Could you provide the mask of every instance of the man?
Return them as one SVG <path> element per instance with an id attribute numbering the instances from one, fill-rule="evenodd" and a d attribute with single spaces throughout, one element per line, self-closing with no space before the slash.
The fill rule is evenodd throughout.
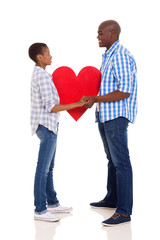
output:
<path id="1" fill-rule="evenodd" d="M 102 76 L 100 90 L 98 96 L 88 97 L 85 98 L 87 108 L 91 108 L 95 102 L 97 103 L 96 112 L 96 120 L 98 123 L 99 130 L 103 143 L 105 152 L 108 159 L 108 170 L 107 193 L 104 199 L 99 202 L 94 202 L 90 204 L 93 207 L 117 208 L 115 214 L 110 218 L 101 223 L 105 226 L 113 226 L 130 222 L 131 219 L 133 199 L 132 174 L 132 170 L 127 142 L 127 130 L 129 122 L 134 123 L 137 111 L 137 81 L 136 76 L 137 70 L 135 60 L 128 50 L 121 45 L 119 41 L 119 37 L 121 30 L 119 25 L 116 21 L 110 20 L 101 23 L 98 29 L 98 33 L 99 47 L 106 47 L 106 51 L 103 55 L 103 59 L 101 69 Z"/>

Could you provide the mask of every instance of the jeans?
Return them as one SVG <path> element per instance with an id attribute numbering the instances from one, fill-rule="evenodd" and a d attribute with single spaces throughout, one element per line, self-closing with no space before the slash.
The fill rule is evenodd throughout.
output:
<path id="1" fill-rule="evenodd" d="M 105 152 L 108 159 L 108 170 L 107 189 L 107 193 L 104 199 L 106 201 L 112 203 L 117 207 L 116 212 L 118 213 L 132 215 L 133 195 L 133 187 L 132 170 L 129 153 L 128 146 L 128 137 L 127 130 L 129 121 L 123 117 L 118 118 L 102 123 L 98 120 L 98 125 L 100 133 L 103 143 Z"/>
<path id="2" fill-rule="evenodd" d="M 56 151 L 57 135 L 50 131 L 45 127 L 41 125 L 39 125 L 37 130 L 36 133 L 38 137 L 40 140 L 40 145 L 38 159 L 36 171 L 35 175 L 34 190 L 34 196 L 35 212 L 39 214 L 45 213 L 47 210 L 46 204 L 47 204 L 51 207 L 58 206 L 59 202 L 56 196 L 56 191 L 54 190 L 53 177 L 53 172 L 55 156 Z"/>

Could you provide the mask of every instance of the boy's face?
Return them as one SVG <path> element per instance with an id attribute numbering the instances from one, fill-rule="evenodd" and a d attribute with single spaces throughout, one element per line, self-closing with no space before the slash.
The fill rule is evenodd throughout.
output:
<path id="1" fill-rule="evenodd" d="M 42 54 L 37 55 L 37 60 L 39 65 L 40 64 L 44 69 L 47 65 L 51 65 L 52 61 L 50 60 L 52 60 L 52 56 L 50 55 L 50 51 L 48 47 L 44 47 L 42 53 Z"/>

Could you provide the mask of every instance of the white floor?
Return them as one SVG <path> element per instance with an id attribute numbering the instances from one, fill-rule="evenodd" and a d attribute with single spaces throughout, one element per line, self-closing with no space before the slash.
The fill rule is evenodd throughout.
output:
<path id="1" fill-rule="evenodd" d="M 9 152 L 7 145 L 1 150 L 4 156 L 1 166 L 0 182 L 1 186 L 1 196 L 0 200 L 1 206 L 1 227 L 0 236 L 7 240 L 13 239 L 20 240 L 61 240 L 65 239 L 74 240 L 90 239 L 95 240 L 124 240 L 159 239 L 160 212 L 159 207 L 160 200 L 159 187 L 160 182 L 159 177 L 158 140 L 151 148 L 149 139 L 145 135 L 146 127 L 143 128 L 143 121 L 137 121 L 137 124 L 129 127 L 129 144 L 134 176 L 134 204 L 131 224 L 112 228 L 102 226 L 101 222 L 109 217 L 113 214 L 112 210 L 93 209 L 89 206 L 89 202 L 102 200 L 106 192 L 107 162 L 96 125 L 90 119 L 86 122 L 87 117 L 89 118 L 89 111 L 86 117 L 82 118 L 77 124 L 66 114 L 62 115 L 59 134 L 54 175 L 54 181 L 59 200 L 62 205 L 72 206 L 73 210 L 71 214 L 63 214 L 59 215 L 61 219 L 59 223 L 53 223 L 34 221 L 33 216 L 34 209 L 33 202 L 33 184 L 39 143 L 36 137 L 31 137 L 28 129 L 24 132 L 26 137 L 25 142 L 18 142 L 18 135 L 22 140 L 24 138 L 19 131 L 16 141 L 8 138 L 7 142 L 10 146 Z M 13 135 L 16 136 L 16 129 L 14 129 Z M 152 132 L 147 133 L 151 136 Z"/>
<path id="2" fill-rule="evenodd" d="M 1 141 L 0 158 L 0 239 L 7 240 L 119 240 L 160 240 L 160 150 L 159 97 L 159 59 L 160 53 L 159 46 L 160 40 L 159 27 L 160 17 L 158 0 L 148 1 L 133 0 L 132 6 L 128 0 L 100 1 L 87 0 L 76 1 L 72 0 L 50 1 L 52 0 L 24 1 L 17 0 L 1 1 L 1 41 L 1 88 L 0 101 L 1 105 L 0 132 Z M 96 37 L 99 24 L 108 19 L 114 19 L 120 23 L 122 30 L 120 38 L 121 43 L 130 50 L 136 59 L 138 71 L 138 99 L 139 103 L 136 124 L 129 127 L 129 145 L 131 160 L 133 168 L 134 198 L 134 204 L 131 224 L 125 226 L 113 228 L 102 227 L 101 222 L 112 215 L 113 211 L 101 210 L 94 210 L 89 207 L 89 202 L 101 200 L 106 195 L 107 162 L 95 120 L 95 106 L 87 111 L 77 123 L 66 113 L 61 113 L 54 177 L 55 188 L 61 204 L 73 207 L 73 212 L 68 215 L 61 215 L 60 223 L 46 223 L 33 220 L 34 207 L 33 190 L 34 177 L 39 143 L 36 137 L 31 137 L 31 133 L 29 120 L 30 116 L 30 80 L 34 65 L 28 57 L 28 48 L 35 41 L 45 42 L 50 48 L 54 63 L 46 70 L 52 73 L 58 66 L 70 66 L 77 74 L 84 66 L 94 66 L 100 68 L 102 57 L 105 49 L 99 49 Z"/>
<path id="3" fill-rule="evenodd" d="M 113 228 L 103 227 L 100 222 L 112 215 L 114 211 L 90 209 L 89 202 L 101 200 L 104 196 L 106 192 L 107 162 L 97 128 L 94 122 L 83 120 L 76 125 L 73 121 L 69 121 L 66 129 L 63 125 L 63 118 L 59 133 L 59 137 L 56 158 L 55 170 L 54 174 L 55 186 L 61 205 L 73 206 L 73 213 L 66 215 L 60 215 L 61 221 L 57 223 L 47 223 L 33 220 L 33 214 L 34 210 L 33 201 L 33 189 L 34 175 L 36 164 L 38 148 L 38 141 L 35 136 L 31 138 L 29 128 L 17 134 L 16 128 L 12 129 L 12 137 L 8 138 L 6 134 L 3 135 L 7 138 L 2 138 L 5 144 L 1 150 L 0 187 L 0 217 L 1 221 L 0 228 L 0 238 L 6 240 L 14 239 L 19 240 L 65 240 L 63 239 L 76 240 L 88 239 L 97 240 L 126 240 L 159 239 L 160 229 L 160 211 L 159 206 L 160 202 L 159 151 L 159 141 L 156 124 L 151 129 L 146 131 L 147 127 L 143 125 L 143 121 L 138 121 L 135 126 L 130 126 L 129 135 L 129 144 L 134 176 L 134 206 L 131 224 L 125 226 Z M 155 136 L 152 136 L 153 132 Z"/>
<path id="4" fill-rule="evenodd" d="M 98 211 L 96 210 L 85 209 L 85 213 L 79 214 L 77 213 L 79 212 L 72 213 L 74 214 L 69 217 L 65 218 L 64 219 L 62 215 L 62 219 L 60 223 L 53 226 L 53 224 L 44 224 L 40 222 L 35 222 L 35 228 L 36 232 L 35 237 L 36 240 L 42 240 L 45 234 L 48 236 L 47 240 L 54 239 L 64 239 L 62 238 L 71 239 L 108 239 L 110 240 L 115 238 L 115 240 L 118 235 L 119 239 L 128 240 L 132 240 L 131 226 L 130 224 L 117 228 L 112 229 L 110 228 L 102 227 L 101 225 L 101 221 L 112 213 L 112 211 L 107 212 L 103 210 Z M 44 233 L 44 228 L 46 232 L 47 233 Z"/>
<path id="5" fill-rule="evenodd" d="M 12 210 L 8 211 L 7 215 L 3 221 L 3 229 L 1 226 L 1 236 L 3 236 L 3 239 L 14 239 L 21 240 L 19 239 L 40 240 L 46 240 L 79 239 L 89 239 L 98 240 L 96 239 L 105 240 L 128 240 L 151 239 L 159 239 L 159 217 L 153 212 L 144 216 L 143 214 L 136 215 L 132 218 L 132 222 L 129 224 L 117 227 L 103 227 L 100 222 L 105 219 L 111 215 L 114 211 L 100 210 L 94 210 L 87 207 L 74 209 L 73 213 L 67 215 L 61 214 L 60 217 L 61 218 L 60 222 L 53 223 L 38 221 L 33 220 L 33 216 L 31 212 L 23 211 L 18 210 L 16 215 L 12 215 Z"/>

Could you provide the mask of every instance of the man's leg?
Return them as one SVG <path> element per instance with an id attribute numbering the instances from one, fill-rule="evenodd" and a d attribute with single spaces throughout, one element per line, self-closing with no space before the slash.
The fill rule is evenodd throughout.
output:
<path id="1" fill-rule="evenodd" d="M 125 118 L 121 117 L 105 123 L 105 131 L 107 138 L 111 156 L 114 165 L 116 169 L 116 178 L 117 200 L 117 208 L 116 212 L 118 213 L 130 215 L 132 214 L 133 195 L 132 176 L 132 169 L 130 161 L 128 146 L 128 135 L 127 137 L 128 120 Z"/>
<path id="2" fill-rule="evenodd" d="M 107 185 L 107 193 L 104 199 L 106 201 L 111 203 L 116 206 L 117 200 L 116 183 L 116 170 L 114 164 L 113 164 L 109 148 L 108 143 L 107 137 L 105 131 L 104 123 L 99 122 L 98 124 L 99 130 L 103 144 L 104 148 L 108 161 L 108 168 Z"/>

